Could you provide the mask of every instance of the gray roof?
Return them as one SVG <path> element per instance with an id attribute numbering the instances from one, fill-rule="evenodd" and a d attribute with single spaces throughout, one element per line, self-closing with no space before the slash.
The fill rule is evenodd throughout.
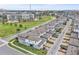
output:
<path id="1" fill-rule="evenodd" d="M 31 30 L 31 31 L 24 33 L 19 36 L 22 36 L 24 38 L 29 40 L 32 40 L 32 41 L 39 41 L 39 40 L 43 40 L 38 44 L 38 46 L 41 46 L 44 42 L 47 41 L 48 37 L 51 36 L 53 34 L 53 31 L 49 31 L 49 33 L 43 34 L 44 33 L 47 32 L 48 30 L 52 30 L 52 29 L 55 25 L 58 24 L 58 23 L 52 21 L 52 22 L 50 22 L 45 25 L 43 25 L 38 27 L 33 30 Z M 40 34 L 43 34 L 42 36 L 44 37 L 40 37 Z M 49 24 L 51 25 L 49 26 Z M 56 24 L 53 23 L 56 23 Z M 57 21 L 58 22 L 58 21 Z M 51 27 L 50 26 L 51 26 Z"/>
<path id="2" fill-rule="evenodd" d="M 51 34 L 53 35 L 55 32 L 55 31 L 48 30 L 50 31 L 45 32 Z"/>
<path id="3" fill-rule="evenodd" d="M 74 46 L 79 47 L 79 40 L 77 39 L 72 38 L 71 40 L 70 38 L 69 44 Z"/>
<path id="4" fill-rule="evenodd" d="M 78 37 L 78 33 L 73 32 L 72 34 L 71 32 L 71 39 L 70 39 L 68 48 L 66 54 L 69 55 L 77 55 L 79 50 L 79 42 Z"/>
<path id="5" fill-rule="evenodd" d="M 42 44 L 43 46 L 43 44 L 46 40 L 44 38 L 40 38 L 43 40 L 38 44 L 38 46 L 39 48 Z"/>
<path id="6" fill-rule="evenodd" d="M 68 55 L 77 55 L 77 50 L 78 48 L 74 46 L 69 45 L 66 53 Z"/>
<path id="7" fill-rule="evenodd" d="M 25 33 L 19 35 L 26 38 L 27 38 L 28 35 L 28 39 L 37 41 L 38 40 L 39 40 L 40 33 L 41 34 L 45 32 L 49 29 L 51 28 L 48 27 L 47 29 L 46 25 L 42 25 L 44 26 L 38 26 L 40 27 L 36 28 L 35 29 Z M 47 33 L 43 36 L 48 37 L 49 37 L 49 33 Z M 52 23 L 51 25 L 53 26 Z M 49 24 L 49 23 L 48 22 L 48 24 Z M 51 33 L 52 33 L 52 32 L 51 31 Z M 38 38 L 38 39 L 37 40 L 37 38 Z"/>
<path id="8" fill-rule="evenodd" d="M 41 36 L 41 38 L 43 38 L 47 39 L 51 36 L 53 36 L 51 34 L 47 33 Z"/>
<path id="9" fill-rule="evenodd" d="M 19 38 L 24 40 L 29 39 L 27 40 L 38 41 L 42 39 L 36 36 L 30 36 L 22 37 L 24 36 L 19 36 Z"/>

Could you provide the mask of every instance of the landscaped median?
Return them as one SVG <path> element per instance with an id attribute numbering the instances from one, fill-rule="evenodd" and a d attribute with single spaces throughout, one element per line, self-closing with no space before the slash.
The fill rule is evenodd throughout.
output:
<path id="1" fill-rule="evenodd" d="M 16 39 L 13 39 L 8 43 L 10 47 L 14 48 L 26 54 L 29 53 L 33 55 L 43 55 L 47 54 L 47 51 L 40 49 L 36 49 L 32 47 L 19 43 Z"/>

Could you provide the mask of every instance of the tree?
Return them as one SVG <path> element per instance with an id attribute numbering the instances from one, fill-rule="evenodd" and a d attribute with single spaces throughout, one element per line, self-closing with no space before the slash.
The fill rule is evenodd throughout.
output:
<path id="1" fill-rule="evenodd" d="M 9 23 L 6 23 L 7 26 Z"/>
<path id="2" fill-rule="evenodd" d="M 22 24 L 18 24 L 20 25 L 18 26 L 22 28 L 24 26 Z"/>
<path id="3" fill-rule="evenodd" d="M 33 44 L 30 44 L 31 47 L 33 47 Z"/>
<path id="4" fill-rule="evenodd" d="M 39 19 L 42 19 L 42 17 L 39 17 Z"/>
<path id="5" fill-rule="evenodd" d="M 17 26 L 16 22 L 15 24 L 14 24 L 16 28 Z"/>
<path id="6" fill-rule="evenodd" d="M 18 28 L 15 30 L 18 32 L 21 30 Z"/>
<path id="7" fill-rule="evenodd" d="M 18 37 L 15 38 L 18 43 Z"/>
<path id="8" fill-rule="evenodd" d="M 26 29 L 27 29 L 26 25 L 25 28 Z"/>
<path id="9" fill-rule="evenodd" d="M 5 20 L 3 18 L 2 23 L 3 24 L 5 24 Z"/>
<path id="10" fill-rule="evenodd" d="M 12 23 L 9 24 L 12 26 Z"/>

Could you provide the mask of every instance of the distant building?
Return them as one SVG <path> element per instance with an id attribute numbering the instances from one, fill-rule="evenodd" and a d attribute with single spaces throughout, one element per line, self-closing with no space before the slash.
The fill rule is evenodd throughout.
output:
<path id="1" fill-rule="evenodd" d="M 29 14 L 21 13 L 23 14 L 18 14 L 14 13 L 16 14 L 7 14 L 7 19 L 10 20 L 14 21 L 15 20 L 34 20 L 35 18 L 34 19 L 34 14 Z"/>
<path id="2" fill-rule="evenodd" d="M 13 20 L 11 21 L 17 20 L 17 15 L 15 14 L 8 14 L 7 16 L 7 20 Z"/>
<path id="3" fill-rule="evenodd" d="M 78 39 L 79 37 L 79 21 L 77 20 L 76 19 L 74 23 L 73 30 L 74 32 L 78 33 Z"/>
<path id="4" fill-rule="evenodd" d="M 34 19 L 34 14 L 22 14 L 22 19 L 27 20 L 34 20 L 35 18 Z"/>

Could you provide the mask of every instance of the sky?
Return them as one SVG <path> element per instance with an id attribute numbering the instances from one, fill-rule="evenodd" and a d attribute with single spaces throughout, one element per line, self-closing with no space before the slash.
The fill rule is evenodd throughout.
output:
<path id="1" fill-rule="evenodd" d="M 31 10 L 79 10 L 79 4 L 31 4 Z M 29 10 L 30 8 L 30 4 L 0 4 L 0 9 L 15 10 Z"/>

